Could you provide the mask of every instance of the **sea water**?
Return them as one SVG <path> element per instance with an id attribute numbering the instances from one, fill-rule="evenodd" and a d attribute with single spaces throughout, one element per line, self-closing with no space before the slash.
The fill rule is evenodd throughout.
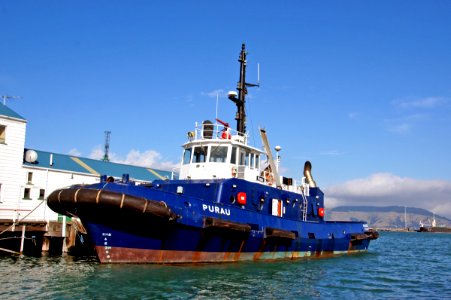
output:
<path id="1" fill-rule="evenodd" d="M 372 242 L 367 253 L 323 259 L 304 259 L 293 261 L 192 265 L 148 265 L 142 264 L 100 265 L 94 257 L 86 258 L 77 258 L 69 256 L 17 257 L 5 256 L 0 258 L 0 299 L 260 299 L 371 299 L 375 298 L 416 299 L 451 299 L 451 234 L 420 233 L 410 232 L 402 233 L 382 232 L 380 238 Z"/>

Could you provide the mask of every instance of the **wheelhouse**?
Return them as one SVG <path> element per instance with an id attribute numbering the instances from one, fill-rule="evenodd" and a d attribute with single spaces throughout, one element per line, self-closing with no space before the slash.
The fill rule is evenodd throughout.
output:
<path id="1" fill-rule="evenodd" d="M 188 137 L 189 141 L 183 145 L 183 154 L 180 169 L 180 179 L 210 179 L 238 178 L 256 182 L 261 174 L 260 170 L 261 158 L 264 153 L 260 150 L 246 144 L 248 136 L 232 130 L 228 127 L 218 123 L 213 124 L 207 120 L 200 125 L 196 124 L 195 132 L 189 132 Z"/>

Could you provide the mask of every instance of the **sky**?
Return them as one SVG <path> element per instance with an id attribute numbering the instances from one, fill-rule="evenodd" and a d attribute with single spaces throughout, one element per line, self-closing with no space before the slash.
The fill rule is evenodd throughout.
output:
<path id="1" fill-rule="evenodd" d="M 235 89 L 239 74 L 238 56 L 243 42 L 248 52 L 247 82 L 257 82 L 257 66 L 260 65 L 260 88 L 250 88 L 247 100 L 248 128 L 253 146 L 261 147 L 258 128 L 266 128 L 271 146 L 281 145 L 281 168 L 286 176 L 300 179 L 306 159 L 312 162 L 314 179 L 326 195 L 326 207 L 343 205 L 408 206 L 428 209 L 441 216 L 451 217 L 451 1 L 387 1 L 130 1 L 18 1 L 0 0 L 0 94 L 21 97 L 7 101 L 7 105 L 28 120 L 26 148 L 94 158 L 103 156 L 104 131 L 111 131 L 110 156 L 113 161 L 166 169 L 178 167 L 187 132 L 193 130 L 195 122 L 217 117 L 234 125 L 235 105 L 226 97 L 227 91 Z"/>

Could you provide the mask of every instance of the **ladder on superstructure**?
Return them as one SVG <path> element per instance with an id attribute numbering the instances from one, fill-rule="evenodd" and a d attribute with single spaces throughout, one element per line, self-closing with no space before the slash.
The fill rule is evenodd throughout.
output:
<path id="1" fill-rule="evenodd" d="M 301 194 L 303 199 L 302 218 L 303 221 L 307 221 L 307 215 L 308 205 L 308 201 L 305 195 L 303 190 L 301 190 Z"/>

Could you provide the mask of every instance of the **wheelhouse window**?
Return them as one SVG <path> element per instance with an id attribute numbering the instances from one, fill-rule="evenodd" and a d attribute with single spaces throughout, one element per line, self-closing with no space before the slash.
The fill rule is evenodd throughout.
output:
<path id="1" fill-rule="evenodd" d="M 246 158 L 245 160 L 246 154 L 244 151 L 240 150 L 239 153 L 239 165 L 245 165 L 246 163 Z"/>
<path id="2" fill-rule="evenodd" d="M 232 147 L 231 160 L 231 164 L 236 164 L 237 154 L 237 147 Z"/>
<path id="3" fill-rule="evenodd" d="M 228 147 L 226 146 L 217 146 L 211 148 L 210 159 L 209 161 L 212 162 L 217 162 L 222 163 L 226 162 L 227 157 Z"/>
<path id="4" fill-rule="evenodd" d="M 254 167 L 255 158 L 255 154 L 251 153 L 249 154 L 250 158 L 250 168 L 253 169 Z"/>
<path id="5" fill-rule="evenodd" d="M 249 164 L 251 153 L 246 153 L 245 156 L 245 162 L 244 164 L 249 167 Z"/>
<path id="6" fill-rule="evenodd" d="M 0 143 L 4 143 L 2 144 L 6 143 L 6 126 L 2 125 L 0 125 Z"/>
<path id="7" fill-rule="evenodd" d="M 189 164 L 190 162 L 192 150 L 192 148 L 189 148 L 184 150 L 183 160 L 183 164 Z"/>
<path id="8" fill-rule="evenodd" d="M 202 147 L 196 147 L 194 148 L 193 157 L 193 163 L 205 163 L 208 151 L 208 147 L 204 146 L 200 146 Z"/>

